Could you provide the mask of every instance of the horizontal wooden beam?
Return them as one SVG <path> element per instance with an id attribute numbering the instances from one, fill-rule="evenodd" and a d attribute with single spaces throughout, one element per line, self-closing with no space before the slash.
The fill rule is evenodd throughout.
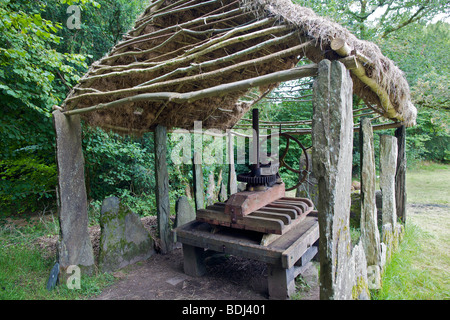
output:
<path id="1" fill-rule="evenodd" d="M 368 76 L 364 67 L 363 64 L 372 64 L 367 57 L 360 55 L 356 54 L 358 60 L 363 61 L 363 63 L 358 62 L 358 66 L 350 70 L 359 80 L 365 84 L 375 93 L 376 93 L 384 110 L 384 116 L 387 118 L 395 118 L 401 121 L 405 120 L 397 112 L 392 104 L 390 99 L 389 94 L 377 81 L 373 79 Z M 352 57 L 354 52 L 345 41 L 344 39 L 334 39 L 331 44 L 331 48 L 339 55 L 345 58 Z"/>
<path id="2" fill-rule="evenodd" d="M 248 90 L 253 87 L 265 86 L 269 84 L 283 82 L 305 77 L 316 76 L 318 68 L 317 64 L 312 64 L 278 72 L 257 77 L 212 87 L 197 91 L 184 93 L 170 92 L 161 92 L 140 94 L 107 103 L 103 103 L 90 107 L 71 110 L 62 113 L 66 116 L 85 113 L 99 110 L 119 107 L 129 103 L 147 101 L 157 101 L 164 102 L 166 101 L 181 104 L 215 96 L 222 96 L 232 92 Z"/>
<path id="3" fill-rule="evenodd" d="M 395 129 L 400 127 L 405 124 L 399 122 L 395 122 L 393 123 L 374 125 L 372 127 L 374 132 L 375 131 L 391 129 Z M 295 131 L 289 132 L 291 131 L 287 131 L 285 132 L 291 135 L 304 135 L 311 134 L 311 129 L 307 128 L 309 129 L 299 129 Z M 357 127 L 354 127 L 354 132 L 359 132 L 361 128 Z"/>

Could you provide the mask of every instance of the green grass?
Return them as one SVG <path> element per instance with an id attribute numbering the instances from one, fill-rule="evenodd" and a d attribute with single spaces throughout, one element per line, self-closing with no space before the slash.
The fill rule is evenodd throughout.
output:
<path id="1" fill-rule="evenodd" d="M 433 272 L 429 266 L 438 263 L 432 256 L 434 252 L 429 252 L 424 244 L 434 237 L 412 223 L 408 223 L 406 229 L 406 233 L 399 249 L 394 255 L 391 261 L 388 265 L 384 273 L 382 283 L 382 289 L 377 292 L 372 292 L 372 298 L 379 300 L 438 300 L 450 298 L 449 281 L 449 270 L 441 270 L 438 272 Z"/>
<path id="2" fill-rule="evenodd" d="M 114 276 L 107 274 L 101 274 L 89 277 L 81 274 L 80 289 L 69 289 L 65 283 L 60 283 L 54 290 L 49 291 L 45 288 L 56 257 L 46 255 L 43 250 L 35 245 L 35 241 L 38 237 L 45 236 L 51 236 L 58 233 L 57 223 L 54 218 L 47 221 L 42 219 L 26 220 L 16 221 L 12 220 L 0 222 L 0 300 L 63 300 L 86 299 L 94 296 L 100 294 L 102 289 L 114 282 Z"/>
<path id="3" fill-rule="evenodd" d="M 57 285 L 53 291 L 47 291 L 46 286 L 50 271 L 54 265 L 52 259 L 45 258 L 40 251 L 32 246 L 21 246 L 15 245 L 2 248 L 0 255 L 0 300 L 48 300 L 85 299 L 101 293 L 102 288 L 112 283 L 114 279 L 113 275 L 103 274 L 92 277 L 84 277 L 81 274 L 80 289 L 69 289 L 65 283 Z"/>
<path id="4" fill-rule="evenodd" d="M 413 205 L 408 208 L 407 215 L 406 234 L 399 248 L 388 265 L 383 276 L 382 289 L 377 292 L 372 292 L 372 298 L 382 300 L 433 300 L 450 299 L 450 199 L 448 183 L 450 179 L 450 166 L 436 164 L 424 163 L 423 165 L 407 172 L 407 183 L 408 203 Z"/>
<path id="5" fill-rule="evenodd" d="M 107 274 L 103 274 L 89 277 L 81 275 L 80 285 L 81 289 L 69 289 L 65 283 L 61 283 L 51 291 L 46 290 L 46 286 L 50 271 L 54 264 L 54 258 L 49 258 L 44 256 L 42 250 L 30 244 L 23 245 L 19 244 L 9 245 L 2 243 L 2 249 L 0 253 L 0 300 L 48 300 L 85 299 L 100 294 L 102 289 L 114 282 L 114 276 Z"/>
<path id="6" fill-rule="evenodd" d="M 408 170 L 407 175 L 407 195 L 408 203 L 416 203 L 437 204 L 450 205 L 450 165 L 437 164 L 425 162 L 420 166 L 413 170 Z"/>

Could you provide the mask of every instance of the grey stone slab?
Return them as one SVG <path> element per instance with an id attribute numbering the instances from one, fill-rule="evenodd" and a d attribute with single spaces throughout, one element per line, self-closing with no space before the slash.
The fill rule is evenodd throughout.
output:
<path id="1" fill-rule="evenodd" d="M 103 200 L 100 219 L 101 230 L 99 260 L 99 268 L 104 272 L 113 272 L 126 266 L 149 258 L 155 252 L 153 240 L 150 234 L 144 227 L 138 215 L 133 212 L 126 206 L 120 203 L 119 199 L 115 197 L 111 197 Z"/>
<path id="2" fill-rule="evenodd" d="M 195 210 L 191 205 L 189 202 L 188 198 L 185 196 L 181 196 L 181 197 L 177 199 L 175 208 L 176 212 L 175 227 L 181 226 L 196 219 L 196 215 Z"/>
<path id="3" fill-rule="evenodd" d="M 319 197 L 316 205 L 318 209 L 320 230 L 319 255 L 320 265 L 320 299 L 350 299 L 353 282 L 349 270 L 351 251 L 351 242 L 349 228 L 351 179 L 353 135 L 352 98 L 353 85 L 349 72 L 342 63 L 323 60 L 319 63 L 319 72 L 314 84 L 313 107 L 314 111 L 312 127 L 313 157 L 313 171 L 318 181 Z"/>
<path id="4" fill-rule="evenodd" d="M 373 131 L 371 123 L 369 118 L 363 118 L 361 121 L 360 140 L 361 156 L 361 237 L 365 252 L 368 265 L 381 265 L 381 258 L 380 235 L 378 229 L 377 217 L 376 194 L 375 185 L 376 187 L 376 174 L 374 148 Z"/>
<path id="5" fill-rule="evenodd" d="M 173 249 L 173 238 L 171 233 L 169 220 L 170 214 L 169 183 L 169 175 L 167 165 L 167 130 L 165 126 L 158 125 L 155 129 L 154 133 L 155 155 L 155 167 L 156 189 L 157 220 L 161 249 L 161 253 L 165 254 L 169 252 Z"/>
<path id="6" fill-rule="evenodd" d="M 387 135 L 382 135 L 380 141 L 380 187 L 382 195 L 382 225 L 390 223 L 394 228 L 397 222 L 396 205 L 396 198 L 395 194 L 396 190 L 395 185 L 395 177 L 397 169 L 397 163 L 398 153 L 397 140 L 395 137 Z"/>
<path id="7" fill-rule="evenodd" d="M 89 237 L 88 228 L 87 201 L 84 176 L 84 159 L 82 151 L 81 138 L 81 126 L 79 116 L 73 116 L 67 117 L 58 110 L 53 111 L 54 124 L 56 136 L 56 159 L 58 171 L 58 214 L 60 225 L 60 236 L 58 246 L 58 254 L 61 274 L 65 274 L 65 270 L 71 265 L 75 265 L 80 267 L 82 273 L 91 274 L 94 269 L 94 256 L 91 242 Z"/>

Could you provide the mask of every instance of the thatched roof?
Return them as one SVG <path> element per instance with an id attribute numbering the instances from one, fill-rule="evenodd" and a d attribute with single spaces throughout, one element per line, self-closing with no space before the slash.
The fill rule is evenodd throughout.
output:
<path id="1" fill-rule="evenodd" d="M 311 10 L 294 4 L 289 0 L 272 1 L 268 0 L 154 0 L 137 21 L 134 28 L 104 57 L 93 64 L 85 75 L 69 94 L 62 107 L 66 110 L 96 110 L 82 115 L 90 125 L 113 129 L 127 133 L 151 131 L 158 123 L 170 127 L 191 128 L 194 121 L 203 121 L 203 128 L 215 128 L 224 129 L 232 127 L 252 105 L 252 101 L 241 98 L 250 90 L 259 87 L 259 97 L 276 87 L 277 82 L 292 79 L 296 65 L 303 56 L 316 64 L 323 59 L 337 60 L 347 56 L 353 56 L 359 67 L 352 70 L 354 92 L 386 118 L 401 122 L 408 126 L 415 125 L 416 110 L 410 101 L 409 87 L 403 74 L 394 63 L 383 55 L 375 44 L 359 40 L 343 27 L 329 20 L 318 16 Z M 299 69 L 297 76 L 314 76 L 317 69 L 313 64 Z M 271 77 L 284 70 L 288 70 L 281 78 Z"/>

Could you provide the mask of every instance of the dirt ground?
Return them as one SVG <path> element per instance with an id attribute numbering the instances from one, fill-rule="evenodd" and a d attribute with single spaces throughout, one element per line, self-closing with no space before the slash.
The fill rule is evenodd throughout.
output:
<path id="1" fill-rule="evenodd" d="M 206 259 L 207 273 L 202 277 L 192 277 L 185 274 L 183 270 L 183 256 L 181 245 L 177 244 L 174 250 L 169 254 L 164 255 L 157 253 L 145 261 L 140 262 L 122 269 L 113 274 L 118 280 L 109 287 L 105 288 L 99 296 L 92 298 L 96 300 L 264 300 L 268 299 L 267 276 L 267 268 L 265 263 L 233 256 L 218 254 L 212 254 Z M 446 205 L 408 204 L 408 214 L 411 219 L 429 231 L 433 232 L 432 226 L 448 223 L 448 219 L 441 219 L 447 216 L 450 208 Z M 297 292 L 292 298 L 298 300 L 319 300 L 318 262 L 313 261 L 305 273 L 296 279 Z M 45 237 L 38 239 L 38 244 L 51 256 L 56 255 L 56 248 L 57 236 L 49 238 Z M 99 250 L 100 227 L 96 226 L 88 228 L 96 257 Z M 146 217 L 141 220 L 148 231 L 154 236 L 156 230 L 156 217 Z M 431 212 L 424 216 L 423 211 Z"/>
<path id="2" fill-rule="evenodd" d="M 207 274 L 202 277 L 195 277 L 187 276 L 183 271 L 183 260 L 181 248 L 177 248 L 172 253 L 165 255 L 157 254 L 145 261 L 115 273 L 114 276 L 121 278 L 117 283 L 103 291 L 95 300 L 263 300 L 268 299 L 267 288 L 267 276 L 265 264 L 254 261 L 225 256 L 211 257 L 207 267 Z"/>
<path id="3" fill-rule="evenodd" d="M 267 276 L 267 268 L 265 263 L 233 256 L 218 254 L 211 254 L 206 260 L 207 273 L 202 277 L 192 277 L 185 274 L 183 270 L 183 256 L 181 245 L 177 244 L 174 250 L 169 254 L 164 255 L 157 253 L 145 261 L 140 262 L 122 269 L 113 274 L 118 280 L 109 287 L 105 288 L 99 296 L 92 298 L 96 300 L 264 300 L 268 299 Z M 445 218 L 442 222 L 442 216 L 448 216 L 448 205 L 408 204 L 408 215 L 413 221 L 428 229 L 440 224 L 448 222 Z M 318 262 L 313 261 L 305 273 L 296 279 L 297 292 L 292 298 L 298 300 L 319 300 Z M 38 240 L 38 244 L 51 256 L 56 255 L 56 248 L 57 236 L 50 238 L 44 237 Z M 96 258 L 99 251 L 100 227 L 89 227 L 90 236 Z M 146 217 L 141 220 L 148 231 L 154 236 L 156 230 L 156 217 Z M 424 210 L 434 214 L 423 215 Z"/>
<path id="4" fill-rule="evenodd" d="M 192 277 L 185 274 L 183 270 L 183 256 L 181 245 L 177 244 L 175 248 L 171 253 L 164 255 L 157 253 L 148 259 L 114 273 L 115 278 L 119 278 L 115 284 L 105 289 L 95 300 L 264 300 L 268 299 L 267 276 L 267 268 L 265 263 L 228 255 L 212 253 L 205 259 L 207 271 L 203 277 Z M 314 300 L 319 298 L 318 274 L 317 263 L 313 262 L 300 280 L 298 276 L 298 291 L 294 298 L 305 300 Z M 142 220 L 146 228 L 153 234 L 156 224 L 153 217 L 147 217 Z M 98 250 L 97 233 L 93 232 L 93 240 L 94 250 Z"/>
<path id="5" fill-rule="evenodd" d="M 92 300 L 268 300 L 267 273 L 266 263 L 248 259 L 216 253 L 208 254 L 206 260 L 206 274 L 201 277 L 192 277 L 185 274 L 183 268 L 183 256 L 181 244 L 177 243 L 174 250 L 168 254 L 155 253 L 148 259 L 126 267 L 112 274 L 118 280 L 109 287 L 105 288 L 101 294 Z M 297 277 L 296 281 L 297 291 L 292 299 L 305 300 L 319 300 L 318 271 L 318 262 L 313 261 L 303 274 Z M 43 237 L 38 239 L 37 243 L 50 256 L 56 256 L 56 245 L 58 236 L 50 237 Z M 89 232 L 96 259 L 99 253 L 100 231 L 100 226 L 89 227 Z M 141 220 L 144 226 L 155 239 L 156 227 L 156 217 L 146 217 Z M 158 250 L 158 242 L 155 245 Z"/>

